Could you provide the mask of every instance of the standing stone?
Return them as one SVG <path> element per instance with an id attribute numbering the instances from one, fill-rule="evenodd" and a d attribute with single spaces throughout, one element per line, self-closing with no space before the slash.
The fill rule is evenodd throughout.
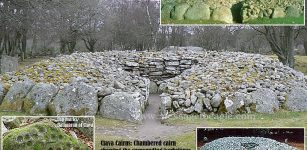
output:
<path id="1" fill-rule="evenodd" d="M 65 115 L 76 116 L 87 115 L 91 116 L 96 114 L 98 107 L 98 99 L 97 92 L 94 87 L 91 86 L 83 82 L 77 82 L 69 85 L 65 86 L 63 90 L 60 90 L 53 100 L 49 105 L 49 110 L 52 115 Z"/>
<path id="2" fill-rule="evenodd" d="M 134 93 L 120 92 L 116 92 L 111 95 L 109 95 L 103 98 L 100 105 L 100 109 L 99 111 L 101 116 L 114 119 L 124 120 L 134 122 L 140 122 L 142 119 L 142 109 L 139 100 L 135 99 L 133 96 Z"/>
<path id="3" fill-rule="evenodd" d="M 175 20 L 182 20 L 184 19 L 184 15 L 190 6 L 191 5 L 189 5 L 186 3 L 180 3 L 182 4 L 177 4 L 171 12 L 171 18 Z"/>
<path id="4" fill-rule="evenodd" d="M 288 96 L 288 99 L 286 100 L 285 105 L 286 109 L 288 109 L 292 111 L 307 111 L 307 90 L 303 88 L 297 87 L 296 87 L 292 89 Z"/>
<path id="5" fill-rule="evenodd" d="M 187 10 L 186 14 L 185 15 L 185 19 L 192 20 L 209 20 L 210 18 L 210 9 L 208 5 L 204 3 L 197 3 L 195 4 Z"/>
<path id="6" fill-rule="evenodd" d="M 231 9 L 225 6 L 221 6 L 223 7 L 219 7 L 214 10 L 212 14 L 212 19 L 216 21 L 219 21 L 227 23 L 233 23 L 233 15 L 232 17 Z"/>
<path id="7" fill-rule="evenodd" d="M 264 89 L 258 89 L 258 90 L 251 93 L 251 99 L 252 103 L 256 105 L 256 107 L 251 109 L 255 109 L 254 111 L 261 113 L 273 113 L 273 112 L 278 110 L 279 108 L 279 103 L 277 97 L 277 95 L 272 90 L 267 88 L 262 88 Z"/>
<path id="8" fill-rule="evenodd" d="M 5 111 L 22 111 L 22 110 L 24 99 L 29 92 L 35 84 L 32 80 L 26 79 L 24 81 L 20 81 L 14 84 L 13 85 L 9 90 L 5 97 L 4 98 L 2 103 L 0 107 L 0 110 Z"/>
<path id="9" fill-rule="evenodd" d="M 39 83 L 34 86 L 28 94 L 25 99 L 23 108 L 25 112 L 26 112 L 32 115 L 39 115 L 39 114 L 43 115 L 47 115 L 47 109 L 48 105 L 56 94 L 57 94 L 58 90 L 58 88 L 54 85 L 53 84 Z"/>
<path id="10" fill-rule="evenodd" d="M 18 59 L 17 57 L 13 57 L 5 55 L 2 55 L 1 58 L 1 73 L 12 72 L 17 70 L 18 66 Z"/>

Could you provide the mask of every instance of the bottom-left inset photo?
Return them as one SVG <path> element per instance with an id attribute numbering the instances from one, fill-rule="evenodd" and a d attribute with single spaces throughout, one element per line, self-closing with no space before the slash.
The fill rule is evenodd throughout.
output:
<path id="1" fill-rule="evenodd" d="M 85 150 L 94 150 L 94 132 L 95 118 L 91 116 L 82 117 L 78 116 L 57 116 L 53 117 L 47 116 L 2 116 L 1 121 L 1 145 L 3 150 L 43 150 L 68 150 L 72 149 Z"/>

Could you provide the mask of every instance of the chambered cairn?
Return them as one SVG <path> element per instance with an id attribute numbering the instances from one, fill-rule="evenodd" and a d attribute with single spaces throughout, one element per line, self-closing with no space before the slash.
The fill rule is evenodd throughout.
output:
<path id="1" fill-rule="evenodd" d="M 251 20 L 263 18 L 274 18 L 295 17 L 299 17 L 304 15 L 304 0 L 161 0 L 161 14 L 162 20 L 167 20 L 171 19 L 176 20 L 211 20 L 222 23 L 246 23 Z"/>
<path id="2" fill-rule="evenodd" d="M 136 122 L 140 122 L 147 105 L 149 93 L 161 93 L 161 117 L 166 118 L 174 114 L 194 114 L 227 113 L 233 114 L 240 113 L 273 113 L 280 110 L 299 111 L 307 111 L 307 86 L 304 74 L 286 66 L 277 60 L 258 54 L 250 54 L 238 52 L 226 52 L 206 51 L 201 48 L 193 47 L 169 47 L 157 52 L 137 51 L 113 51 L 90 53 L 74 53 L 70 55 L 65 55 L 38 62 L 22 70 L 1 75 L 0 94 L 0 111 L 21 111 L 33 115 L 97 115 L 105 117 Z"/>

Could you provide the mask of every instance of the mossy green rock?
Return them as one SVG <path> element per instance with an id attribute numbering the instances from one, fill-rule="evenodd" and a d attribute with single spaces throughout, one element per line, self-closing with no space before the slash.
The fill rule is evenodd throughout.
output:
<path id="1" fill-rule="evenodd" d="M 272 15 L 272 18 L 282 18 L 286 16 L 286 14 L 283 8 L 275 8 Z"/>
<path id="2" fill-rule="evenodd" d="M 23 103 L 24 100 L 26 96 L 35 84 L 33 81 L 27 79 L 24 81 L 18 82 L 13 85 L 9 90 L 4 99 L 0 107 L 0 110 L 5 111 L 18 111 L 18 112 L 22 111 Z"/>
<path id="3" fill-rule="evenodd" d="M 3 149 L 6 150 L 43 150 L 41 149 L 50 150 L 61 150 L 74 149 L 85 150 L 89 149 L 88 146 L 79 141 L 71 136 L 66 134 L 61 128 L 56 127 L 56 125 L 52 122 L 46 120 L 44 121 L 38 122 L 24 127 L 18 128 L 11 130 L 4 135 L 3 142 Z"/>
<path id="4" fill-rule="evenodd" d="M 286 15 L 290 17 L 299 17 L 300 15 L 300 10 L 296 7 L 294 6 L 290 6 L 286 8 Z"/>
<path id="5" fill-rule="evenodd" d="M 186 3 L 180 3 L 182 4 L 177 4 L 171 12 L 171 18 L 177 20 L 184 20 L 184 15 L 190 6 L 191 5 L 189 5 Z"/>
<path id="6" fill-rule="evenodd" d="M 164 19 L 170 19 L 171 17 L 171 12 L 175 5 L 174 3 L 168 3 L 164 5 L 163 4 L 161 11 L 161 17 Z"/>
<path id="7" fill-rule="evenodd" d="M 210 9 L 208 5 L 204 3 L 197 3 L 195 4 L 187 10 L 186 14 L 185 15 L 185 19 L 192 20 L 209 20 L 210 18 Z"/>
<path id="8" fill-rule="evenodd" d="M 212 20 L 219 21 L 227 23 L 233 23 L 233 18 L 232 13 L 230 8 L 223 6 L 218 8 L 217 8 L 213 11 L 212 16 Z"/>

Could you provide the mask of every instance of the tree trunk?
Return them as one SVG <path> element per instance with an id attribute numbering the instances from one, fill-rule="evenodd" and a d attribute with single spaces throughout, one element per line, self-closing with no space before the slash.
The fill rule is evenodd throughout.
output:
<path id="1" fill-rule="evenodd" d="M 29 57 L 33 57 L 33 54 L 36 53 L 37 49 L 37 36 L 34 32 L 33 37 L 33 39 L 31 49 L 31 56 Z"/>
<path id="2" fill-rule="evenodd" d="M 304 41 L 304 47 L 306 57 L 307 55 L 307 40 Z"/>

